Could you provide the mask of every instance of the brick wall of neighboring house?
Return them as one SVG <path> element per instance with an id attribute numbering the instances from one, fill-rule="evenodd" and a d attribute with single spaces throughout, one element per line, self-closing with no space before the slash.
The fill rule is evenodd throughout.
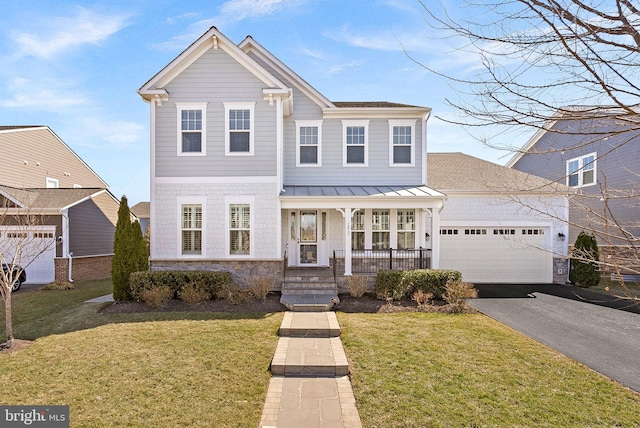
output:
<path id="1" fill-rule="evenodd" d="M 106 278 L 111 276 L 111 264 L 113 255 L 104 255 L 102 256 L 95 256 L 77 257 L 72 259 L 71 267 L 72 271 L 71 276 L 71 280 L 77 281 Z M 65 258 L 55 258 L 55 282 L 60 283 L 69 281 L 69 259 Z"/>
<path id="2" fill-rule="evenodd" d="M 167 260 L 163 261 L 152 261 L 149 268 L 154 271 L 173 270 L 194 270 L 217 271 L 225 271 L 230 272 L 234 283 L 241 287 L 247 287 L 247 278 L 254 276 L 267 276 L 273 278 L 276 290 L 280 290 L 283 276 L 283 262 L 280 260 L 214 260 L 200 261 Z"/>

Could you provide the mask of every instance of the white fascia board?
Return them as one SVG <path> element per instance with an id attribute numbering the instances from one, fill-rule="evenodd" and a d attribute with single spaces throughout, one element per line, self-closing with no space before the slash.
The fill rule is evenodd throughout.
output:
<path id="1" fill-rule="evenodd" d="M 285 85 L 250 57 L 230 40 L 214 27 L 211 28 L 146 83 L 142 86 L 138 92 L 144 98 L 153 95 L 149 91 L 161 89 L 177 76 L 209 49 L 222 49 L 252 73 L 269 87 L 274 88 L 287 89 Z"/>
<path id="2" fill-rule="evenodd" d="M 0 189 L 0 195 L 6 198 L 7 199 L 20 207 L 19 209 L 24 208 L 25 208 L 25 204 L 21 201 L 15 198 L 7 193 L 1 188 Z M 12 209 L 10 208 L 6 208 L 3 210 Z"/>
<path id="3" fill-rule="evenodd" d="M 252 38 L 248 36 L 237 46 L 246 53 L 253 52 L 263 60 L 270 65 L 298 88 L 302 92 L 311 99 L 318 105 L 323 108 L 328 107 L 334 107 L 332 102 L 318 91 L 302 78 Z"/>
<path id="4" fill-rule="evenodd" d="M 4 130 L 0 130 L 0 134 L 5 133 L 11 133 L 22 132 L 31 131 L 35 130 L 48 129 L 48 126 L 32 126 L 34 127 L 20 128 L 8 129 Z"/>
<path id="5" fill-rule="evenodd" d="M 422 119 L 431 112 L 431 108 L 401 107 L 369 107 L 365 108 L 327 108 L 323 109 L 323 118 L 366 119 L 378 118 L 391 119 Z"/>
<path id="6" fill-rule="evenodd" d="M 94 198 L 107 191 L 108 190 L 104 189 L 97 192 L 87 196 L 59 209 L 62 210 L 60 211 L 67 210 L 86 201 Z"/>
<path id="7" fill-rule="evenodd" d="M 187 177 L 155 177 L 154 181 L 157 184 L 251 184 L 255 183 L 262 184 L 278 184 L 278 176 L 274 175 L 275 176 L 241 176 L 219 177 L 210 176 L 202 177 L 193 176 Z"/>

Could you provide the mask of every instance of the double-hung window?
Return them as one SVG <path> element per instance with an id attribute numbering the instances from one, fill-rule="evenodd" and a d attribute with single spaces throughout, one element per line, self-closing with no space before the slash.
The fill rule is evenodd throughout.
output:
<path id="1" fill-rule="evenodd" d="M 226 155 L 253 155 L 254 151 L 254 117 L 255 103 L 246 103 L 228 102 L 224 103 L 225 111 L 225 151 Z"/>
<path id="2" fill-rule="evenodd" d="M 592 185 L 596 183 L 596 153 L 592 153 L 587 155 L 571 159 L 567 161 L 567 183 L 569 187 L 580 187 Z"/>
<path id="3" fill-rule="evenodd" d="M 181 222 L 181 255 L 202 255 L 202 225 L 203 213 L 201 204 L 181 204 L 181 213 L 182 217 Z"/>
<path id="4" fill-rule="evenodd" d="M 414 166 L 415 140 L 415 120 L 389 120 L 389 166 Z"/>
<path id="5" fill-rule="evenodd" d="M 225 203 L 226 207 L 227 241 L 227 254 L 231 256 L 249 256 L 253 255 L 252 237 L 254 224 L 253 209 L 253 197 L 245 196 L 228 196 Z"/>
<path id="6" fill-rule="evenodd" d="M 321 153 L 322 131 L 322 121 L 296 121 L 296 139 L 297 143 L 296 166 L 321 166 Z"/>
<path id="7" fill-rule="evenodd" d="M 372 249 L 377 250 L 390 249 L 390 210 L 373 209 L 372 212 Z"/>
<path id="8" fill-rule="evenodd" d="M 46 177 L 46 188 L 59 188 L 59 181 L 56 179 L 48 177 Z"/>
<path id="9" fill-rule="evenodd" d="M 352 237 L 351 235 L 352 242 L 352 250 L 365 250 L 365 212 L 362 208 L 353 214 L 352 219 Z"/>
<path id="10" fill-rule="evenodd" d="M 206 109 L 207 103 L 176 103 L 177 112 L 178 114 L 177 121 L 178 136 L 177 134 L 178 146 L 178 155 L 206 155 Z"/>
<path id="11" fill-rule="evenodd" d="M 368 166 L 368 129 L 369 121 L 359 121 L 343 120 L 343 139 L 344 143 L 343 154 L 343 166 Z"/>
<path id="12" fill-rule="evenodd" d="M 397 212 L 397 249 L 411 249 L 415 248 L 415 210 L 411 209 L 406 209 L 400 210 L 400 208 Z"/>

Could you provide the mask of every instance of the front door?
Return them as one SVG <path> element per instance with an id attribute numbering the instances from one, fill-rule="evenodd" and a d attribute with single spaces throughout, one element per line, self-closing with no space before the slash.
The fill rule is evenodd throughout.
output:
<path id="1" fill-rule="evenodd" d="M 299 260 L 300 264 L 318 264 L 318 253 L 317 230 L 317 211 L 300 211 L 299 252 Z"/>

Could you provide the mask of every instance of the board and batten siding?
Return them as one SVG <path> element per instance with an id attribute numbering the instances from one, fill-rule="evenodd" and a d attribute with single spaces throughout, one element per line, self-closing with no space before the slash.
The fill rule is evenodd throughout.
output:
<path id="1" fill-rule="evenodd" d="M 102 188 L 106 187 L 104 182 L 68 147 L 63 143 L 46 127 L 28 129 L 20 129 L 0 132 L 0 151 L 11 156 L 3 156 L 2 168 L 0 168 L 0 183 L 4 185 L 19 188 L 46 188 L 46 177 L 58 180 L 59 188 L 72 188 L 76 185 L 89 188 Z"/>
<path id="2" fill-rule="evenodd" d="M 221 49 L 217 50 L 210 49 L 183 71 L 166 86 L 169 96 L 169 101 L 156 108 L 155 164 L 157 177 L 194 177 L 273 176 L 277 174 L 276 143 L 277 109 L 275 103 L 271 106 L 264 100 L 262 91 L 266 85 Z M 254 156 L 225 156 L 225 102 L 255 102 L 254 119 Z M 175 103 L 187 102 L 206 102 L 206 156 L 177 156 L 177 111 Z"/>

